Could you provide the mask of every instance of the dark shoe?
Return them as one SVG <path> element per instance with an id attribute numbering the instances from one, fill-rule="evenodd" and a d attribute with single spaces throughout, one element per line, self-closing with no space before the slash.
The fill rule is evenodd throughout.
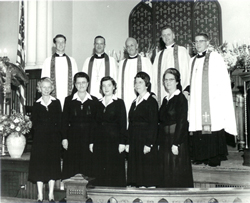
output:
<path id="1" fill-rule="evenodd" d="M 199 165 L 204 163 L 201 161 L 193 161 L 192 164 L 195 165 Z"/>
<path id="2" fill-rule="evenodd" d="M 220 166 L 220 163 L 209 163 L 208 165 L 211 167 L 215 167 Z"/>
<path id="3" fill-rule="evenodd" d="M 38 203 L 39 201 L 39 203 L 44 201 L 42 200 L 37 200 Z"/>
<path id="4" fill-rule="evenodd" d="M 48 203 L 54 203 L 55 202 L 54 199 L 52 199 L 48 201 L 50 202 Z"/>

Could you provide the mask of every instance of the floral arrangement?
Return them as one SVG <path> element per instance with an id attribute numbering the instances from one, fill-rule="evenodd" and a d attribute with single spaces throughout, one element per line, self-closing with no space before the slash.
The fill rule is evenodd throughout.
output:
<path id="1" fill-rule="evenodd" d="M 158 47 L 156 47 L 150 43 L 150 40 L 148 43 L 148 46 L 141 50 L 141 52 L 139 54 L 142 56 L 146 57 L 150 59 L 152 58 L 153 52 L 155 49 L 157 51 L 156 54 L 158 52 L 157 48 Z"/>
<path id="2" fill-rule="evenodd" d="M 3 136 L 5 137 L 9 135 L 14 132 L 16 132 L 18 135 L 23 134 L 23 135 L 29 132 L 32 126 L 32 123 L 28 115 L 23 115 L 20 113 L 18 113 L 14 110 L 13 110 L 11 115 L 0 115 L 0 131 L 1 131 Z"/>
<path id="3" fill-rule="evenodd" d="M 217 45 L 217 43 L 216 42 L 214 46 L 211 46 L 208 48 L 219 53 L 223 57 L 226 64 L 228 68 L 228 71 L 232 73 L 236 68 L 246 68 L 250 66 L 250 44 L 247 48 L 247 45 L 245 44 L 238 46 L 238 44 L 234 45 L 235 44 L 230 45 L 229 43 L 225 42 L 221 45 Z"/>

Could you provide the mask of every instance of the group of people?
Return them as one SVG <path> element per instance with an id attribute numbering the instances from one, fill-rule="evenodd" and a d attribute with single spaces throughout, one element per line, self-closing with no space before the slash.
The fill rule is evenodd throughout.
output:
<path id="1" fill-rule="evenodd" d="M 174 43 L 175 33 L 172 27 L 167 26 L 162 29 L 162 39 L 166 45 L 165 49 L 157 53 L 153 63 L 147 58 L 139 55 L 137 41 L 133 38 L 128 38 L 125 43 L 128 57 L 120 62 L 118 69 L 115 60 L 104 52 L 105 46 L 105 38 L 98 36 L 94 39 L 94 55 L 86 59 L 82 71 L 78 72 L 75 60 L 65 54 L 66 36 L 58 35 L 53 39 L 56 49 L 56 53 L 45 60 L 42 71 L 42 75 L 37 87 L 42 96 L 34 103 L 32 115 L 34 130 L 34 138 L 30 161 L 29 180 L 38 184 L 38 202 L 43 200 L 42 188 L 44 183 L 49 183 L 49 201 L 53 202 L 54 198 L 53 192 L 55 180 L 69 178 L 79 173 L 86 177 L 94 177 L 93 184 L 97 186 L 171 187 L 193 187 L 193 180 L 191 163 L 189 138 L 191 138 L 191 156 L 194 164 L 205 164 L 211 166 L 219 166 L 222 160 L 226 160 L 227 152 L 225 137 L 226 132 L 233 135 L 237 134 L 233 103 L 229 77 L 222 57 L 218 54 L 208 50 L 209 42 L 208 36 L 202 32 L 195 37 L 195 44 L 198 54 L 191 58 L 185 48 Z M 61 144 L 64 149 L 62 171 L 60 163 L 60 150 Z M 127 174 L 125 168 L 125 157 L 127 157 Z"/>

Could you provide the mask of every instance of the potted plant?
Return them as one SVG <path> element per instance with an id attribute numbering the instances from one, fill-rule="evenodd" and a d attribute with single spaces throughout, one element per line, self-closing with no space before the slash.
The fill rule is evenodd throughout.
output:
<path id="1" fill-rule="evenodd" d="M 13 110 L 11 114 L 12 115 L 0 115 L 0 129 L 2 136 L 7 137 L 6 143 L 7 147 L 9 153 L 12 158 L 20 158 L 24 150 L 26 142 L 26 139 L 24 135 L 29 132 L 32 126 L 32 123 L 29 117 L 29 116 L 18 113 L 14 110 Z"/>

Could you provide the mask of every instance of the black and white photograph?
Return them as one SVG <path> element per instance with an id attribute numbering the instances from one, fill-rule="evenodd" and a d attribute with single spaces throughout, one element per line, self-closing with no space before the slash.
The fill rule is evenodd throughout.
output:
<path id="1" fill-rule="evenodd" d="M 250 0 L 12 0 L 0 0 L 0 198 L 0 202 L 5 203 L 30 202 L 89 203 L 250 203 L 250 22 Z"/>

